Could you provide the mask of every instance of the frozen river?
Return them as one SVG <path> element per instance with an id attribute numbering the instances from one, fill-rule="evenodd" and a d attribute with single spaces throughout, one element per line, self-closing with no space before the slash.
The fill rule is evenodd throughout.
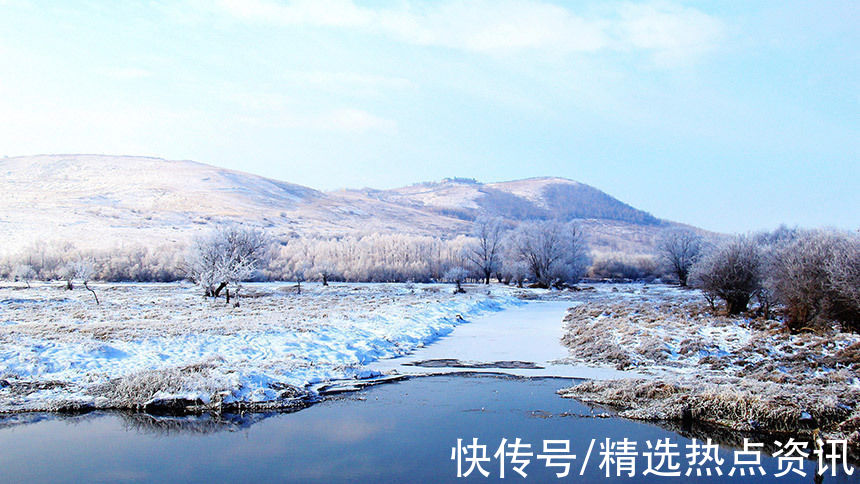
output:
<path id="1" fill-rule="evenodd" d="M 559 361 L 568 356 L 568 350 L 562 344 L 563 319 L 567 310 L 573 303 L 565 301 L 537 301 L 478 317 L 455 328 L 451 333 L 438 339 L 431 344 L 415 350 L 406 356 L 376 361 L 369 368 L 385 372 L 395 371 L 402 374 L 413 375 L 437 374 L 458 371 L 503 373 L 531 377 L 559 377 L 597 379 L 631 376 L 631 372 L 622 372 L 607 368 L 599 368 L 564 364 Z"/>

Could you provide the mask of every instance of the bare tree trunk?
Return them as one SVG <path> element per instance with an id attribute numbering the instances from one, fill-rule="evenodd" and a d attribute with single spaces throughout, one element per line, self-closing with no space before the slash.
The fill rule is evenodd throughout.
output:
<path id="1" fill-rule="evenodd" d="M 213 297 L 217 298 L 220 294 L 223 289 L 227 286 L 227 282 L 221 282 L 214 292 Z"/>
<path id="2" fill-rule="evenodd" d="M 95 291 L 91 288 L 88 287 L 88 285 L 87 281 L 84 281 L 84 287 L 93 294 L 97 306 L 101 304 L 100 303 Z"/>
<path id="3" fill-rule="evenodd" d="M 229 305 L 230 301 L 230 292 L 228 287 L 225 292 L 226 300 L 226 304 Z"/>

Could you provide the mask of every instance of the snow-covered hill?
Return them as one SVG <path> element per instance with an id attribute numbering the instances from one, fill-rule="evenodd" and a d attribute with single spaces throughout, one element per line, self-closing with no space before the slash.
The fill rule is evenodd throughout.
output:
<path id="1" fill-rule="evenodd" d="M 440 182 L 419 184 L 392 190 L 346 190 L 323 192 L 297 185 L 190 161 L 174 161 L 145 157 L 90 155 L 41 155 L 0 159 L 0 230 L 4 235 L 0 253 L 13 254 L 34 243 L 72 242 L 79 248 L 101 249 L 134 245 L 172 245 L 184 243 L 193 235 L 220 221 L 237 221 L 264 227 L 276 237 L 325 236 L 379 232 L 394 232 L 451 237 L 468 232 L 471 220 L 483 212 L 502 217 L 514 224 L 523 220 L 559 217 L 566 220 L 579 219 L 587 226 L 597 247 L 615 251 L 645 253 L 657 232 L 667 224 L 588 185 L 561 178 L 541 178 L 489 184 L 463 179 L 447 179 Z"/>

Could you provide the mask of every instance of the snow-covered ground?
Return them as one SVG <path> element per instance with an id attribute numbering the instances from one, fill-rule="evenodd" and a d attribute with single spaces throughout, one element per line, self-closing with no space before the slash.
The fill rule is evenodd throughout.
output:
<path id="1" fill-rule="evenodd" d="M 562 341 L 564 316 L 568 307 L 605 300 L 620 301 L 641 297 L 658 298 L 677 289 L 637 284 L 600 284 L 577 291 L 550 291 L 479 285 L 469 286 L 466 294 L 453 295 L 450 284 L 304 284 L 299 294 L 294 285 L 283 283 L 247 284 L 242 291 L 239 308 L 201 296 L 198 288 L 185 284 L 95 284 L 101 305 L 82 287 L 67 292 L 61 283 L 39 283 L 28 289 L 21 283 L 0 287 L 0 412 L 89 407 L 137 407 L 151 403 L 183 399 L 199 406 L 280 404 L 303 396 L 305 387 L 335 380 L 376 377 L 382 374 L 422 374 L 460 370 L 501 372 L 532 376 L 559 376 L 589 378 L 614 378 L 633 375 L 600 363 L 571 361 Z M 455 365 L 414 365 L 421 360 L 456 360 Z"/>
<path id="2" fill-rule="evenodd" d="M 476 317 L 522 304 L 513 289 L 495 286 L 491 289 L 475 287 L 466 294 L 453 295 L 450 285 L 364 284 L 303 285 L 301 295 L 290 284 L 249 284 L 244 288 L 240 307 L 226 307 L 223 300 L 204 299 L 196 287 L 176 284 L 135 284 L 95 285 L 101 300 L 99 307 L 82 287 L 68 292 L 55 283 L 0 288 L 0 411 L 42 410 L 82 405 L 100 407 L 133 406 L 180 397 L 207 405 L 279 401 L 312 383 L 335 379 L 370 376 L 375 374 L 364 365 L 377 360 L 399 356 L 428 344 Z"/>
<path id="3" fill-rule="evenodd" d="M 620 370 L 646 372 L 650 378 L 625 378 L 608 381 L 590 381 L 563 391 L 563 395 L 587 401 L 618 407 L 624 417 L 654 420 L 683 420 L 687 418 L 744 431 L 793 432 L 812 436 L 819 431 L 828 438 L 847 439 L 854 455 L 860 454 L 860 335 L 844 332 L 835 324 L 796 334 L 790 333 L 779 319 L 767 319 L 750 314 L 730 317 L 724 315 L 724 308 L 709 308 L 698 291 L 682 291 L 644 286 L 638 290 L 608 298 L 595 297 L 589 303 L 572 307 L 565 318 L 564 342 L 570 350 L 569 362 L 575 364 L 610 365 Z"/>
<path id="4" fill-rule="evenodd" d="M 691 410 L 695 418 L 745 429 L 795 429 L 810 416 L 832 435 L 855 439 L 860 421 L 856 406 L 860 399 L 860 336 L 829 330 L 820 333 L 788 334 L 779 321 L 721 316 L 709 309 L 699 293 L 661 285 L 627 284 L 581 284 L 577 290 L 551 291 L 477 285 L 468 286 L 466 294 L 453 294 L 451 284 L 303 284 L 300 295 L 293 285 L 282 283 L 248 284 L 242 289 L 239 308 L 202 297 L 198 288 L 185 284 L 96 284 L 101 306 L 82 287 L 68 292 L 59 282 L 26 288 L 19 284 L 0 287 L 0 413 L 92 407 L 176 409 L 171 405 L 216 411 L 223 408 L 270 408 L 301 405 L 309 391 L 395 374 L 422 374 L 457 371 L 501 372 L 529 376 L 562 376 L 594 379 L 563 392 L 567 396 L 625 407 L 624 415 L 637 418 L 674 419 Z"/>

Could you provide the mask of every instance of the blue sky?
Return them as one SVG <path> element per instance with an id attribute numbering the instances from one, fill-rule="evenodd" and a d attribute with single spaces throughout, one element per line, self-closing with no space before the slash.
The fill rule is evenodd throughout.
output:
<path id="1" fill-rule="evenodd" d="M 147 155 L 206 162 L 323 189 L 370 186 L 384 188 L 453 176 L 492 181 L 539 176 L 562 176 L 588 183 L 657 216 L 720 231 L 744 231 L 790 225 L 860 228 L 860 84 L 860 19 L 858 2 L 560 2 L 515 0 L 439 1 L 282 1 L 272 0 L 105 2 L 0 0 L 0 156 L 45 153 L 100 153 Z"/>

